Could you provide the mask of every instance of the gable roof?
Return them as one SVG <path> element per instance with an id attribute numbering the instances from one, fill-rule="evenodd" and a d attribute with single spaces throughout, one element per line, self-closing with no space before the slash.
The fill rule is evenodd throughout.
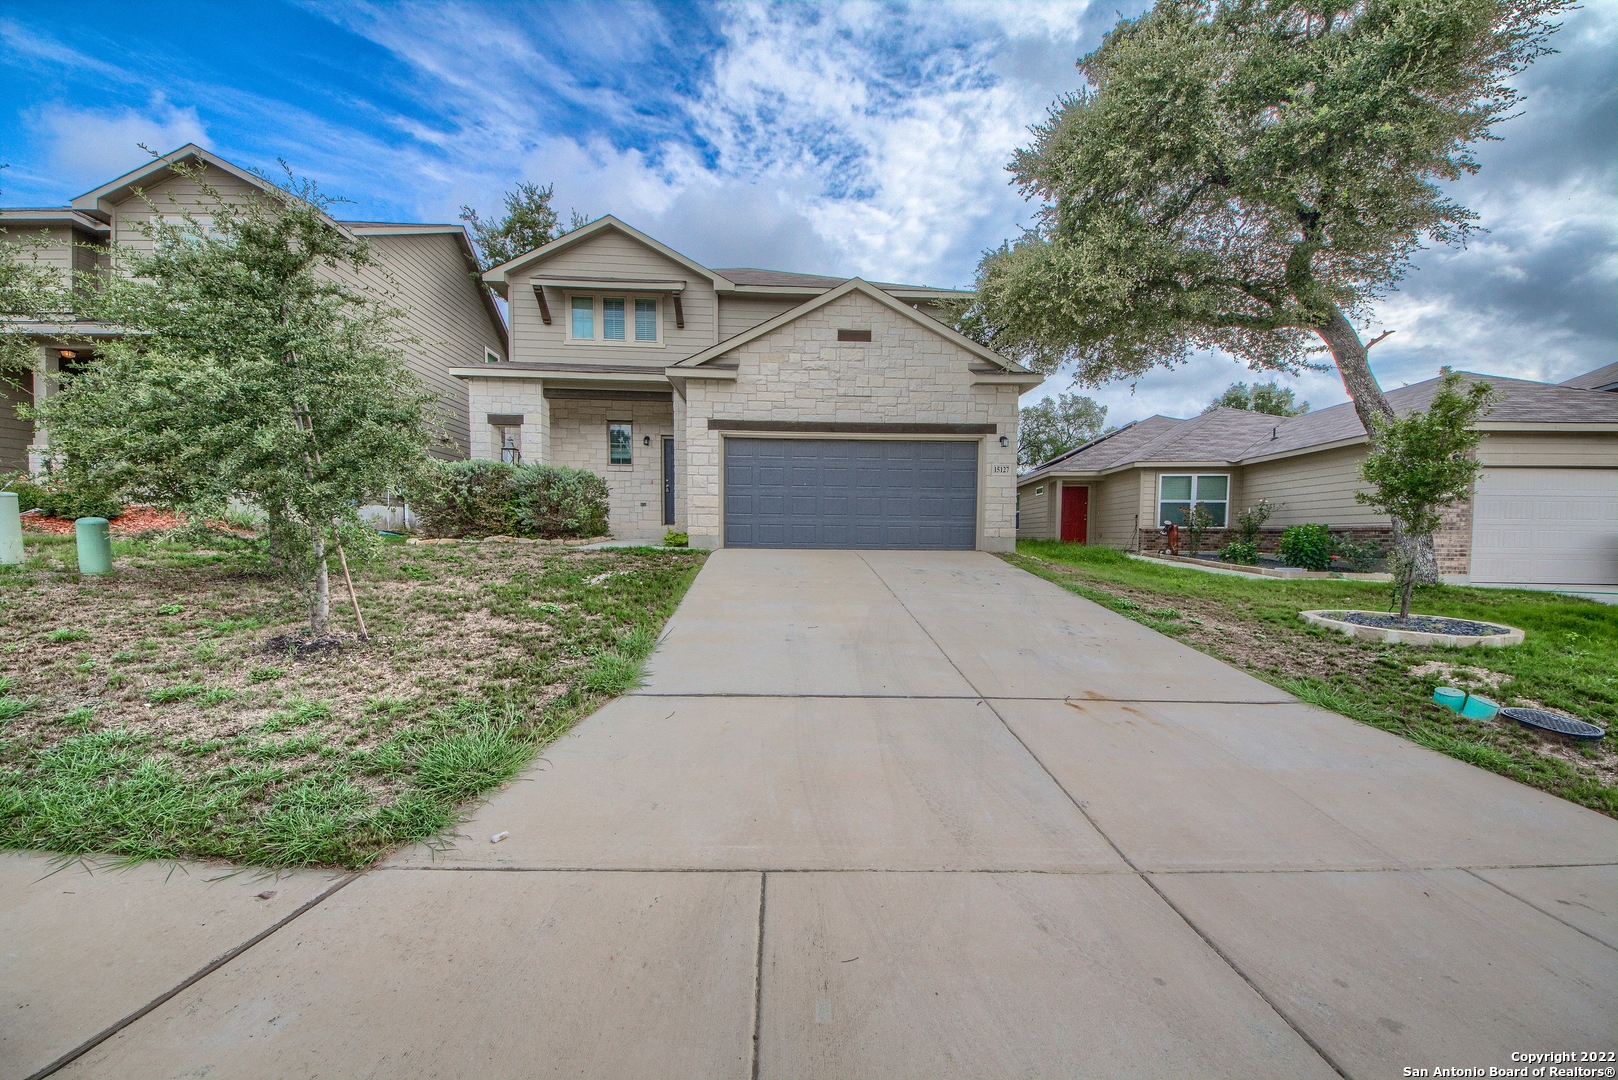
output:
<path id="1" fill-rule="evenodd" d="M 172 175 L 171 165 L 193 161 L 201 162 L 261 190 L 269 190 L 265 180 L 194 144 L 187 144 L 176 150 L 154 158 L 148 163 L 72 200 L 71 208 L 104 220 L 110 220 L 113 206 L 126 200 L 135 191 Z"/>
<path id="2" fill-rule="evenodd" d="M 1618 391 L 1618 362 L 1614 362 L 1563 382 L 1561 386 L 1604 391 Z"/>
<path id="3" fill-rule="evenodd" d="M 734 288 L 734 284 L 719 273 L 701 265 L 644 233 L 608 214 L 543 245 L 496 266 L 483 273 L 483 280 L 498 290 L 503 289 L 512 278 L 535 265 L 606 231 L 615 231 L 646 246 L 713 284 L 717 290 L 724 291 Z"/>
<path id="4" fill-rule="evenodd" d="M 1218 462 L 1238 464 L 1364 442 L 1367 435 L 1350 401 L 1289 419 L 1224 407 L 1187 420 L 1154 416 L 1063 454 L 1018 477 L 1019 485 L 1048 474 L 1097 473 L 1135 465 L 1180 462 Z M 1496 391 L 1492 410 L 1478 423 L 1483 429 L 1528 425 L 1609 425 L 1618 433 L 1618 395 L 1532 381 L 1461 372 L 1466 381 L 1486 380 Z M 1440 382 L 1437 378 L 1385 392 L 1390 405 L 1400 414 L 1427 408 Z"/>
<path id="5" fill-rule="evenodd" d="M 664 369 L 670 375 L 684 374 L 769 333 L 847 295 L 858 292 L 999 368 L 1006 375 L 1025 376 L 1029 388 L 1044 380 L 1041 376 L 968 338 L 942 323 L 908 306 L 873 284 L 856 277 L 760 324 L 724 340 Z"/>
<path id="6" fill-rule="evenodd" d="M 22 226 L 39 225 L 63 225 L 87 232 L 99 238 L 105 238 L 110 230 L 105 223 L 83 212 L 65 208 L 0 208 L 0 228 L 7 222 Z"/>

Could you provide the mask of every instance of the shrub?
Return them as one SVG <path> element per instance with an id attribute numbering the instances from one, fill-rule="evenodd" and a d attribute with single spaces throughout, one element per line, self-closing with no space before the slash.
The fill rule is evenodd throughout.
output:
<path id="1" fill-rule="evenodd" d="M 1335 558 L 1341 564 L 1340 568 L 1349 572 L 1371 572 L 1383 561 L 1382 547 L 1376 542 L 1370 540 L 1364 541 L 1340 540 L 1336 547 Z"/>
<path id="2" fill-rule="evenodd" d="M 1259 562 L 1257 543 L 1241 541 L 1233 541 L 1220 550 L 1220 558 L 1222 562 L 1249 565 L 1255 565 Z"/>
<path id="3" fill-rule="evenodd" d="M 1186 513 L 1182 528 L 1188 536 L 1190 554 L 1194 556 L 1201 552 L 1205 535 L 1214 525 L 1213 516 L 1200 504 L 1196 504 Z"/>
<path id="4" fill-rule="evenodd" d="M 1288 527 L 1283 532 L 1278 549 L 1278 553 L 1284 565 L 1315 571 L 1326 571 L 1329 567 L 1333 544 L 1333 540 L 1326 525 L 1321 524 L 1301 524 Z"/>
<path id="5" fill-rule="evenodd" d="M 514 533 L 517 527 L 516 516 L 512 503 L 514 493 L 513 466 L 500 462 L 472 460 L 448 462 L 434 460 L 424 469 L 417 490 L 411 493 L 411 503 L 423 530 L 429 537 L 451 537 L 469 535 L 496 535 Z"/>
<path id="6" fill-rule="evenodd" d="M 46 477 L 30 478 L 22 474 L 18 474 L 3 485 L 5 489 L 19 495 L 19 511 L 38 509 L 49 517 L 72 520 L 83 517 L 97 517 L 112 518 L 124 511 L 124 503 L 105 488 L 85 481 L 79 481 L 69 484 L 58 478 Z"/>
<path id="7" fill-rule="evenodd" d="M 689 538 L 688 533 L 669 530 L 665 535 L 663 542 L 664 547 L 687 547 L 689 544 Z"/>
<path id="8" fill-rule="evenodd" d="M 1261 499 L 1258 503 L 1237 513 L 1236 524 L 1240 542 L 1244 544 L 1256 546 L 1258 533 L 1275 511 L 1270 501 Z"/>
<path id="9" fill-rule="evenodd" d="M 602 478 L 586 470 L 540 465 L 526 465 L 513 470 L 513 507 L 518 527 L 526 535 L 548 538 L 567 537 L 593 537 L 607 534 L 609 516 L 607 483 Z"/>

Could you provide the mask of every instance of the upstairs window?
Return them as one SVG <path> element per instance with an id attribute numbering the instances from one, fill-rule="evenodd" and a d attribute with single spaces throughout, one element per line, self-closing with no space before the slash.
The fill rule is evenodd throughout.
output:
<path id="1" fill-rule="evenodd" d="M 657 342 L 658 310 L 657 301 L 652 299 L 636 299 L 635 304 L 635 340 L 643 342 Z"/>
<path id="2" fill-rule="evenodd" d="M 602 316 L 603 340 L 625 341 L 625 299 L 608 297 L 602 299 Z"/>
<path id="3" fill-rule="evenodd" d="M 1208 512 L 1213 528 L 1225 528 L 1227 521 L 1229 478 L 1227 474 L 1165 474 L 1160 477 L 1158 524 L 1168 523 L 1183 526 L 1192 506 L 1200 505 Z"/>
<path id="4" fill-rule="evenodd" d="M 608 423 L 609 465 L 632 465 L 632 433 L 631 424 L 627 422 Z"/>
<path id="5" fill-rule="evenodd" d="M 570 336 L 575 339 L 589 340 L 595 338 L 594 325 L 594 298 L 584 296 L 574 296 L 571 300 L 571 317 Z"/>

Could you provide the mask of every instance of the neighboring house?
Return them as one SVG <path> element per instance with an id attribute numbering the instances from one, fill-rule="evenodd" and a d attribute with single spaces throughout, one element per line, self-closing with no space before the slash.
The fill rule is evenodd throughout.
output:
<path id="1" fill-rule="evenodd" d="M 405 311 L 406 357 L 410 368 L 437 394 L 443 425 L 451 444 L 440 451 L 446 456 L 464 457 L 471 440 L 464 388 L 449 372 L 453 368 L 507 356 L 507 330 L 495 302 L 477 282 L 477 261 L 467 234 L 461 225 L 361 222 L 335 223 L 369 243 L 376 265 L 359 273 L 358 282 Z M 67 279 L 111 271 L 108 245 L 146 246 L 138 226 L 151 217 L 154 203 L 159 214 L 175 217 L 187 209 L 204 215 L 207 207 L 194 181 L 174 174 L 171 163 L 201 163 L 207 183 L 226 197 L 245 197 L 266 187 L 263 180 L 199 147 L 189 144 L 74 199 L 69 208 L 0 210 L 0 242 L 37 241 L 40 261 L 57 267 Z M 120 333 L 119 328 L 91 323 L 65 312 L 60 322 L 37 324 L 38 373 L 21 393 L 0 387 L 0 471 L 41 467 L 44 433 L 17 419 L 15 405 L 54 392 L 58 373 L 93 362 L 97 346 Z"/>
<path id="2" fill-rule="evenodd" d="M 583 468 L 605 477 L 610 490 L 611 530 L 619 537 L 657 539 L 667 530 L 689 531 L 692 544 L 705 547 L 940 548 L 1008 550 L 1014 546 L 1018 397 L 1042 378 L 958 334 L 936 317 L 940 303 L 962 294 L 939 289 L 750 269 L 709 269 L 609 215 L 485 273 L 484 280 L 509 303 L 512 333 L 511 361 L 455 369 L 469 393 L 473 456 Z"/>
<path id="3" fill-rule="evenodd" d="M 1565 381 L 1559 385 L 1570 387 L 1608 392 L 1618 392 L 1618 363 L 1613 363 Z"/>
<path id="4" fill-rule="evenodd" d="M 1127 425 L 1019 476 L 1020 538 L 1056 539 L 1157 551 L 1159 525 L 1168 519 L 1179 523 L 1191 505 L 1201 502 L 1220 527 L 1232 525 L 1237 511 L 1267 499 L 1275 508 L 1260 545 L 1273 548 L 1283 527 L 1304 522 L 1325 523 L 1336 533 L 1358 539 L 1392 540 L 1390 520 L 1354 500 L 1368 440 L 1351 404 L 1347 403 L 1289 419 L 1223 408 L 1188 420 L 1156 416 Z M 1477 425 L 1484 435 L 1478 454 L 1483 466 L 1470 501 L 1449 510 L 1435 542 L 1441 571 L 1450 581 L 1568 587 L 1618 585 L 1618 394 L 1500 377 L 1462 373 L 1488 382 L 1497 390 L 1494 407 Z M 1399 413 L 1427 407 L 1437 379 L 1389 391 L 1386 398 Z M 1216 527 L 1205 543 L 1211 549 L 1228 541 L 1228 529 Z"/>

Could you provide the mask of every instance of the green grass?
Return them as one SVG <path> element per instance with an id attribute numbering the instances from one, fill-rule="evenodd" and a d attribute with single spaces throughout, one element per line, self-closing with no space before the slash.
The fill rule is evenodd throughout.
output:
<path id="1" fill-rule="evenodd" d="M 1399 734 L 1431 748 L 1618 817 L 1618 788 L 1611 782 L 1618 765 L 1612 736 L 1596 747 L 1534 734 L 1508 721 L 1486 725 L 1464 719 L 1431 701 L 1432 689 L 1441 684 L 1464 684 L 1503 704 L 1534 703 L 1580 716 L 1609 728 L 1618 722 L 1618 607 L 1545 592 L 1436 586 L 1417 590 L 1413 611 L 1512 625 L 1527 632 L 1524 644 L 1506 649 L 1419 648 L 1359 642 L 1302 624 L 1298 611 L 1325 608 L 1389 609 L 1389 589 L 1384 584 L 1340 579 L 1261 579 L 1206 573 L 1133 558 L 1106 547 L 1023 541 L 1009 561 L 1147 626 L 1235 664 L 1310 703 Z M 1434 660 L 1450 666 L 1451 672 L 1411 673 Z"/>
<path id="2" fill-rule="evenodd" d="M 332 659 L 306 663 L 264 654 L 264 640 L 301 624 L 303 605 L 268 570 L 261 550 L 238 539 L 115 541 L 115 574 L 81 580 L 69 544 L 28 536 L 28 561 L 17 574 L 0 575 L 0 615 L 38 630 L 0 660 L 0 846 L 123 858 L 217 858 L 266 867 L 366 865 L 399 844 L 428 839 L 457 820 L 469 801 L 518 775 L 544 745 L 610 698 L 639 683 L 642 663 L 702 562 L 703 554 L 644 550 L 582 552 L 478 545 L 459 550 L 383 544 L 367 566 L 354 566 L 373 642 Z M 338 632 L 352 613 L 333 604 Z M 81 641 L 83 652 L 69 653 L 57 640 Z"/>

